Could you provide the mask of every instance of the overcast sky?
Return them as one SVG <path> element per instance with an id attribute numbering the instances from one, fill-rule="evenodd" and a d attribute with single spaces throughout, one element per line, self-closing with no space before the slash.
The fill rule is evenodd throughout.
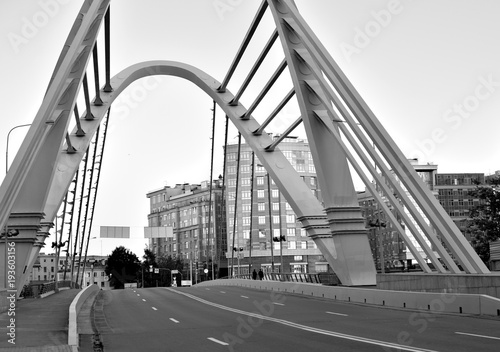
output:
<path id="1" fill-rule="evenodd" d="M 438 165 L 438 172 L 476 172 L 489 174 L 499 169 L 500 55 L 500 2 L 496 0 L 295 0 L 300 12 L 408 158 L 418 157 L 421 163 L 431 162 Z M 114 105 L 102 171 L 92 235 L 99 237 L 99 226 L 130 226 L 132 239 L 118 243 L 109 239 L 92 239 L 89 254 L 106 254 L 118 245 L 124 245 L 141 257 L 146 241 L 141 239 L 149 208 L 146 192 L 178 183 L 198 183 L 209 178 L 211 135 L 212 101 L 193 85 L 176 78 L 161 77 L 147 83 L 138 81 L 124 92 L 130 100 L 118 99 Z M 188 1 L 152 0 L 115 0 L 111 2 L 112 75 L 133 64 L 149 60 L 173 60 L 196 66 L 218 80 L 222 80 L 260 3 L 256 0 L 192 0 Z M 0 165 L 5 165 L 6 134 L 14 126 L 31 123 L 38 110 L 57 59 L 82 2 L 74 0 L 2 0 L 0 4 L 0 92 L 2 111 L 0 122 Z M 272 20 L 268 13 L 229 89 L 234 93 L 272 31 Z M 241 101 L 247 107 L 282 58 L 281 48 L 278 44 L 255 81 Z M 222 173 L 222 155 L 224 116 L 219 109 L 216 119 L 215 177 Z M 292 103 L 266 131 L 280 134 L 299 115 Z M 261 122 L 290 88 L 285 79 L 278 84 L 274 101 L 267 102 L 253 116 Z M 19 128 L 10 134 L 9 161 L 10 163 L 28 128 Z M 228 138 L 235 144 L 237 132 L 232 129 Z M 43 252 L 51 252 L 49 239 Z M 356 189 L 364 189 L 356 180 Z M 295 134 L 306 137 L 299 129 Z"/>

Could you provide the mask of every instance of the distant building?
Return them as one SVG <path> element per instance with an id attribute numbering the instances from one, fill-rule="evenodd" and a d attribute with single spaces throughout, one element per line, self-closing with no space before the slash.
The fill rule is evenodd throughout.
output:
<path id="1" fill-rule="evenodd" d="M 59 282 L 64 280 L 71 281 L 70 259 L 65 276 L 66 257 L 60 257 L 58 265 L 56 262 L 56 256 L 54 253 L 46 254 L 42 252 L 37 258 L 30 274 L 29 279 L 29 284 L 40 284 L 55 281 L 57 272 L 57 279 Z M 75 261 L 75 265 L 73 271 L 74 282 L 78 273 L 78 283 L 87 286 L 91 283 L 96 283 L 101 289 L 109 289 L 109 278 L 104 272 L 107 256 L 91 256 L 87 256 L 86 262 L 79 265 L 78 260 Z M 83 283 L 82 281 L 83 274 Z"/>
<path id="2" fill-rule="evenodd" d="M 485 177 L 483 173 L 445 173 L 436 175 L 436 189 L 438 192 L 438 199 L 440 203 L 463 234 L 466 235 L 465 231 L 466 221 L 469 217 L 470 211 L 480 204 L 480 200 L 472 195 L 471 191 L 476 189 L 476 183 L 485 184 Z"/>
<path id="3" fill-rule="evenodd" d="M 53 281 L 58 268 L 57 266 L 55 254 L 46 254 L 41 252 L 36 259 L 29 277 L 29 282 L 46 282 Z"/>
<path id="4" fill-rule="evenodd" d="M 148 223 L 150 227 L 168 226 L 172 228 L 173 237 L 164 238 L 151 238 L 149 248 L 158 256 L 169 256 L 182 259 L 186 265 L 183 279 L 188 279 L 192 276 L 193 281 L 203 280 L 227 275 L 227 261 L 224 254 L 227 250 L 226 237 L 225 212 L 222 200 L 222 177 L 212 182 L 212 195 L 210 196 L 210 183 L 206 181 L 199 184 L 178 184 L 172 188 L 168 186 L 148 193 L 146 197 L 150 199 L 150 213 L 148 217 Z M 209 217 L 209 205 L 210 198 L 212 203 L 210 220 Z M 211 230 L 208 235 L 209 222 Z M 212 277 L 212 269 L 215 270 Z"/>
<path id="5" fill-rule="evenodd" d="M 384 212 L 382 211 L 373 197 L 368 191 L 358 193 L 358 198 L 363 215 L 366 219 L 368 232 L 369 241 L 375 263 L 378 270 L 382 271 L 382 263 L 384 263 L 384 271 L 395 271 L 411 268 L 416 262 L 414 255 L 408 250 L 402 238 L 397 231 L 393 230 L 392 226 L 388 221 Z M 417 159 L 409 159 L 410 163 L 432 193 L 433 195 L 437 197 L 436 183 L 437 165 L 431 164 L 419 164 Z M 421 246 L 411 233 L 407 230 L 406 234 L 422 257 L 427 257 Z M 397 219 L 402 223 L 400 215 L 396 212 L 394 213 Z M 431 246 L 430 241 L 426 240 L 427 244 Z M 425 215 L 421 212 L 422 217 L 426 219 Z"/>
<path id="6" fill-rule="evenodd" d="M 227 209 L 227 234 L 228 250 L 226 254 L 229 262 L 228 266 L 233 268 L 233 274 L 246 274 L 252 271 L 262 268 L 264 272 L 271 272 L 273 264 L 276 273 L 280 271 L 281 262 L 283 262 L 282 272 L 310 273 L 331 271 L 327 262 L 312 239 L 307 236 L 306 232 L 297 220 L 294 212 L 279 191 L 277 186 L 255 156 L 253 184 L 252 180 L 252 149 L 246 144 L 242 144 L 240 149 L 238 193 L 236 193 L 238 154 L 238 144 L 227 145 L 226 167 Z M 311 153 L 307 141 L 291 137 L 287 137 L 279 144 L 279 148 L 295 169 L 314 195 L 321 201 L 321 197 Z M 281 239 L 285 241 L 273 241 L 271 238 Z M 271 245 L 273 250 L 271 255 Z"/>

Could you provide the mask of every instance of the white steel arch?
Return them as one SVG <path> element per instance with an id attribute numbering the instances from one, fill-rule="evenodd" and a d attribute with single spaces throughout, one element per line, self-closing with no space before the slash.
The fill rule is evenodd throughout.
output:
<path id="1" fill-rule="evenodd" d="M 103 118 L 121 92 L 136 79 L 152 75 L 171 75 L 189 80 L 205 92 L 223 109 L 270 174 L 304 226 L 344 285 L 374 285 L 376 275 L 365 227 L 348 167 L 348 160 L 362 176 L 361 168 L 346 146 L 345 139 L 350 143 L 365 165 L 375 161 L 383 173 L 383 177 L 372 168 L 368 168 L 381 187 L 384 195 L 402 216 L 408 210 L 412 216 L 404 219 L 408 227 L 414 218 L 418 226 L 411 229 L 423 244 L 428 238 L 452 272 L 459 271 L 454 259 L 469 273 L 487 273 L 488 271 L 432 195 L 424 186 L 401 152 L 299 14 L 292 0 L 264 0 L 255 21 L 259 21 L 268 6 L 271 10 L 285 54 L 285 59 L 277 71 L 278 75 L 288 66 L 301 111 L 301 118 L 307 133 L 325 204 L 320 204 L 282 153 L 251 114 L 256 102 L 247 110 L 226 88 L 227 80 L 222 84 L 197 68 L 181 63 L 169 61 L 153 61 L 136 64 L 120 72 L 99 91 L 100 97 L 80 120 L 85 135 L 80 135 L 75 127 L 69 138 L 76 151 L 66 152 L 64 143 L 70 117 L 92 53 L 101 24 L 108 10 L 110 0 L 86 0 L 74 25 L 58 62 L 42 105 L 0 189 L 0 224 L 14 227 L 22 233 L 15 241 L 19 260 L 16 275 L 18 283 L 24 283 L 87 148 Z M 394 229 L 402 229 L 366 176 L 362 179 L 387 213 Z M 438 271 L 447 271 L 427 246 L 427 253 Z M 451 258 L 434 233 L 434 228 L 455 257 Z M 431 223 L 426 223 L 413 203 L 412 198 Z M 426 272 L 431 271 L 421 257 L 417 259 Z M 378 152 L 371 148 L 372 143 L 376 145 Z M 410 250 L 414 250 L 406 238 Z"/>

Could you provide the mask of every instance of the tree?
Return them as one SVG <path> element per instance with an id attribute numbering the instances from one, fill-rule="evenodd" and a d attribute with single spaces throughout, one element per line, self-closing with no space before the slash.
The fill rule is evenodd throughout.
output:
<path id="1" fill-rule="evenodd" d="M 468 220 L 466 227 L 466 232 L 471 236 L 471 243 L 476 252 L 486 265 L 489 263 L 490 255 L 489 243 L 500 238 L 500 176 L 489 181 L 489 185 L 485 186 L 476 183 L 476 189 L 471 192 L 472 195 L 480 200 L 480 204 L 470 211 L 470 220 Z"/>
<path id="2" fill-rule="evenodd" d="M 144 283 L 144 287 L 149 287 L 154 286 L 154 281 L 151 273 L 147 274 L 152 268 L 157 268 L 158 266 L 156 261 L 156 257 L 155 253 L 146 247 L 144 250 L 143 261 L 141 264 L 143 269 L 138 273 L 139 280 Z"/>
<path id="3" fill-rule="evenodd" d="M 161 255 L 157 260 L 158 266 L 160 269 L 160 275 L 162 283 L 167 286 L 171 286 L 171 270 L 177 270 L 182 274 L 185 264 L 182 259 L 164 255 Z"/>
<path id="4" fill-rule="evenodd" d="M 153 267 L 157 267 L 156 256 L 154 252 L 147 248 L 145 248 L 144 251 L 143 259 L 143 263 L 142 263 L 145 267 L 149 267 L 152 265 Z"/>
<path id="5" fill-rule="evenodd" d="M 136 274 L 140 267 L 138 257 L 129 250 L 122 246 L 115 248 L 107 260 L 105 271 L 110 279 L 110 285 L 116 289 L 123 288 L 125 283 L 136 282 Z"/>

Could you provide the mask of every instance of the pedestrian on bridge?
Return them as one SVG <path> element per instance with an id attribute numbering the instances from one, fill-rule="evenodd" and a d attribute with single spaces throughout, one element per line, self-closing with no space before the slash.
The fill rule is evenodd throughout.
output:
<path id="1" fill-rule="evenodd" d="M 254 269 L 252 273 L 252 279 L 255 280 L 256 280 L 257 276 L 257 273 L 255 269 Z"/>
<path id="2" fill-rule="evenodd" d="M 262 280 L 264 275 L 262 269 L 260 269 L 258 273 L 259 279 L 260 280 Z"/>

